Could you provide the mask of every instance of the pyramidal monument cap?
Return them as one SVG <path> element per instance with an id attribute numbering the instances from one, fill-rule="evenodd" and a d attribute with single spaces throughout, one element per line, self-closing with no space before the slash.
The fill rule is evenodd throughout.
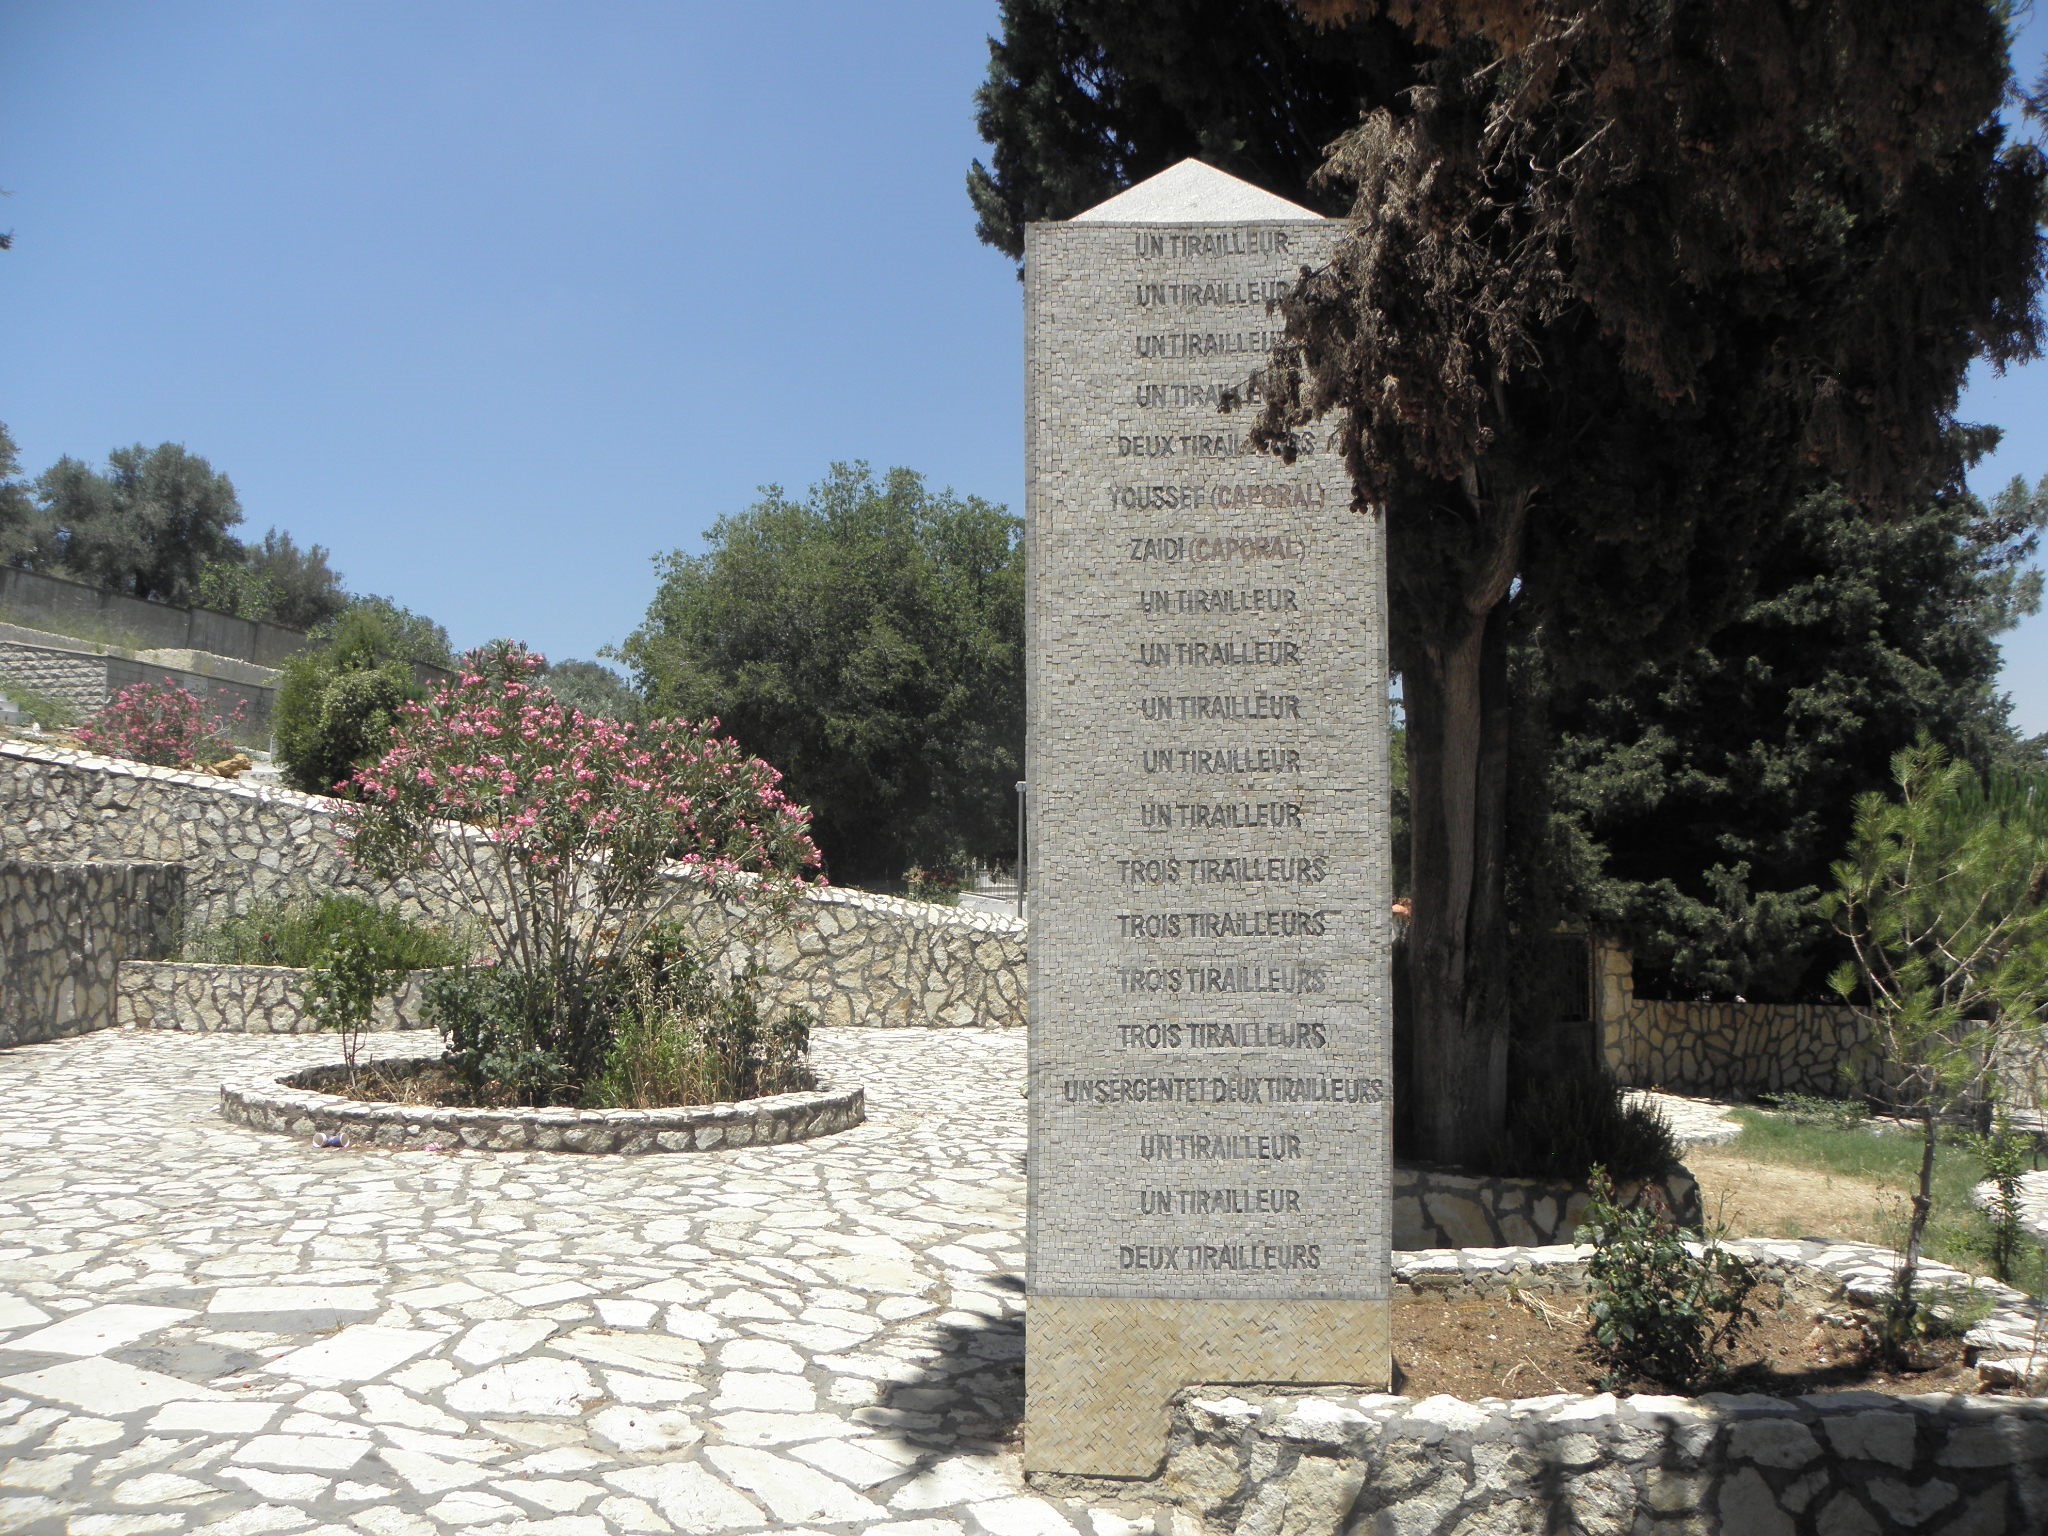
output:
<path id="1" fill-rule="evenodd" d="M 1322 219 L 1321 215 L 1190 157 L 1075 216 L 1071 222 L 1136 223 L 1171 223 L 1201 221 L 1240 222 L 1296 222 Z"/>

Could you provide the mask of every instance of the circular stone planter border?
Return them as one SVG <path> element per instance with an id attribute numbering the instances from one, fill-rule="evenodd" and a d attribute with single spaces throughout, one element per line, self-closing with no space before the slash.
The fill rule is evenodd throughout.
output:
<path id="1" fill-rule="evenodd" d="M 303 1136 L 339 1134 L 353 1142 L 393 1148 L 421 1147 L 432 1141 L 468 1149 L 626 1155 L 709 1151 L 805 1140 L 851 1128 L 864 1121 L 864 1089 L 823 1087 L 739 1102 L 647 1110 L 584 1110 L 569 1108 L 464 1108 L 357 1101 L 318 1090 L 346 1073 L 342 1065 L 307 1069 L 278 1079 L 223 1083 L 221 1113 L 226 1119 L 258 1129 Z M 360 1070 L 424 1065 L 440 1058 L 393 1058 L 361 1065 Z"/>

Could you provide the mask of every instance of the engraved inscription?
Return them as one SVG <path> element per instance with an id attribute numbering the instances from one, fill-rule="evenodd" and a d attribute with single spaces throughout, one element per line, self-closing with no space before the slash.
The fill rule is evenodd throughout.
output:
<path id="1" fill-rule="evenodd" d="M 1243 410 L 1261 404 L 1253 375 L 1281 333 L 1277 305 L 1329 250 L 1326 225 L 1055 226 L 1026 261 L 1034 321 L 1032 856 L 1033 1153 L 1041 1198 L 1032 1223 L 1032 1284 L 1069 1296 L 1384 1297 L 1385 1223 L 1361 1192 L 1382 1176 L 1388 1082 L 1382 973 L 1386 912 L 1381 789 L 1385 683 L 1376 642 L 1378 525 L 1352 513 L 1349 481 L 1326 427 L 1299 433 L 1292 461 L 1251 449 Z M 1054 280 L 1040 287 L 1040 249 L 1060 253 Z"/>
<path id="2" fill-rule="evenodd" d="M 1299 590 L 1290 588 L 1205 588 L 1186 590 L 1141 589 L 1137 594 L 1140 611 L 1160 616 L 1226 614 L 1293 614 L 1301 611 Z"/>
<path id="3" fill-rule="evenodd" d="M 1133 236 L 1132 254 L 1140 259 L 1163 258 L 1175 261 L 1191 258 L 1233 258 L 1249 256 L 1287 256 L 1299 249 L 1292 231 L 1285 229 L 1222 226 L 1209 228 L 1192 228 L 1164 231 L 1138 230 Z"/>
<path id="4" fill-rule="evenodd" d="M 1330 1026 L 1322 1021 L 1278 1019 L 1257 1021 L 1203 1020 L 1153 1022 L 1118 1025 L 1118 1042 L 1122 1047 L 1156 1050 L 1322 1049 L 1330 1043 Z"/>

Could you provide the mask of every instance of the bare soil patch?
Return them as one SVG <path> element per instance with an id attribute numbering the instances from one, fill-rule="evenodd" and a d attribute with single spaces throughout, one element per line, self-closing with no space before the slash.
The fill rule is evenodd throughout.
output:
<path id="1" fill-rule="evenodd" d="M 1427 1297 L 1393 1306 L 1394 1391 L 1416 1398 L 1442 1394 L 1468 1399 L 1603 1391 L 1604 1369 L 1588 1340 L 1585 1298 L 1525 1295 L 1510 1299 L 1459 1302 Z M 1742 1335 L 1725 1376 L 1710 1389 L 1784 1396 L 1859 1390 L 1972 1393 L 1984 1391 L 1957 1338 L 1928 1341 L 1910 1371 L 1889 1370 L 1872 1357 L 1862 1317 L 1853 1306 L 1820 1286 L 1760 1284 L 1754 1301 L 1761 1321 Z M 1671 1391 L 1654 1383 L 1635 1382 L 1621 1390 Z"/>
<path id="2" fill-rule="evenodd" d="M 520 1108 L 518 1098 L 508 1092 L 477 1094 L 441 1061 L 421 1064 L 367 1064 L 359 1068 L 354 1081 L 341 1074 L 321 1083 L 318 1091 L 357 1102 L 457 1108 Z"/>

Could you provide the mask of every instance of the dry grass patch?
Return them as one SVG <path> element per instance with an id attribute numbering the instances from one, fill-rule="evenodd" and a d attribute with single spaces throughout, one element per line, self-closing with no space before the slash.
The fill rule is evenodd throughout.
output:
<path id="1" fill-rule="evenodd" d="M 1704 1212 L 1734 1234 L 1747 1237 L 1845 1240 L 1893 1247 L 1904 1235 L 1908 1193 L 1881 1180 L 1827 1170 L 1756 1161 L 1724 1146 L 1688 1148 L 1683 1161 L 1699 1182 Z"/>
<path id="2" fill-rule="evenodd" d="M 1700 1180 L 1704 1214 L 1733 1235 L 1867 1242 L 1896 1250 L 1904 1242 L 1924 1144 L 1917 1127 L 1881 1121 L 1738 1108 L 1730 1115 L 1743 1129 L 1733 1143 L 1689 1148 L 1684 1161 Z M 1943 1128 L 1936 1150 L 1932 1190 L 1933 1214 L 1925 1235 L 1926 1256 L 1968 1273 L 1997 1276 L 2032 1292 L 2046 1280 L 2040 1243 L 2021 1240 L 2008 1273 L 1999 1274 L 1997 1237 L 1989 1217 L 1972 1203 L 1973 1188 L 1988 1175 L 1981 1141 L 1962 1127 Z"/>

